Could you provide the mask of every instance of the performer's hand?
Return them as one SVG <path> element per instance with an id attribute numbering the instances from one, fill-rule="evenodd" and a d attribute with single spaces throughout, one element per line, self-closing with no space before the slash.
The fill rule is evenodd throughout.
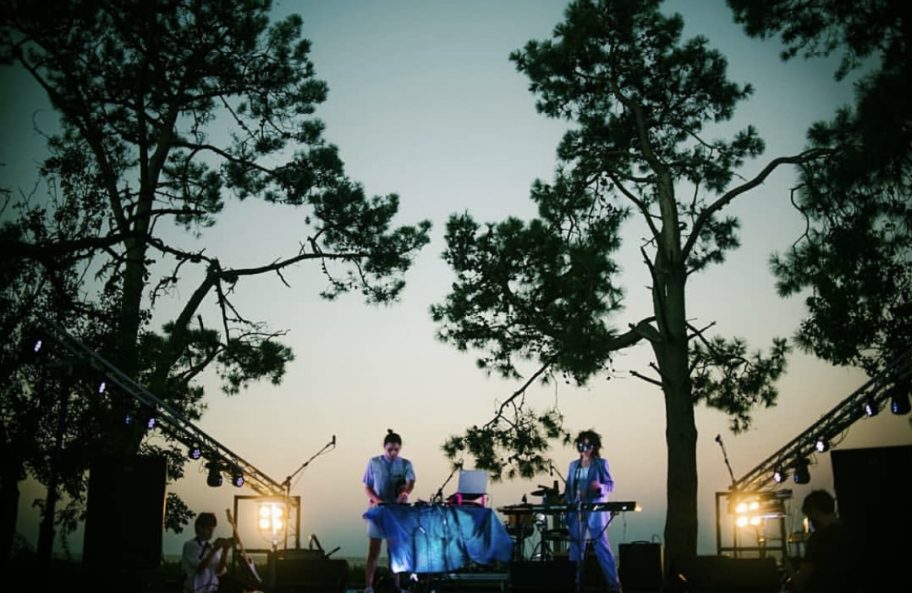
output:
<path id="1" fill-rule="evenodd" d="M 590 489 L 594 491 L 600 491 L 602 486 L 601 483 L 596 480 L 594 480 L 590 482 Z"/>
<path id="2" fill-rule="evenodd" d="M 408 498 L 408 493 L 407 491 L 404 491 L 400 492 L 397 498 L 397 502 L 402 503 L 403 503 L 407 502 Z"/>

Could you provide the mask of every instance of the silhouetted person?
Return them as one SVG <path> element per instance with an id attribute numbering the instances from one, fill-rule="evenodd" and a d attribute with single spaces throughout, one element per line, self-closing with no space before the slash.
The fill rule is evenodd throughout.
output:
<path id="1" fill-rule="evenodd" d="M 384 454 L 369 459 L 363 478 L 364 488 L 372 507 L 378 504 L 406 503 L 410 492 L 414 489 L 416 479 L 413 467 L 410 461 L 398 456 L 402 446 L 401 436 L 389 429 L 384 439 Z M 386 536 L 378 524 L 368 520 L 369 549 L 365 569 L 366 593 L 373 593 L 373 581 L 382 541 Z M 398 573 L 394 576 L 396 588 L 398 588 Z"/>
<path id="2" fill-rule="evenodd" d="M 811 530 L 806 546 L 804 555 L 796 571 L 787 563 L 790 574 L 789 590 L 798 593 L 854 593 L 859 590 L 858 571 L 858 561 L 850 535 L 836 514 L 834 498 L 825 490 L 814 490 L 805 497 L 802 506 L 802 512 L 807 517 Z"/>
<path id="3" fill-rule="evenodd" d="M 214 542 L 210 542 L 217 524 L 216 516 L 212 513 L 204 512 L 198 515 L 195 521 L 195 537 L 184 543 L 182 553 L 182 568 L 185 576 L 183 589 L 184 593 L 216 593 L 219 589 L 220 578 L 226 571 L 227 550 L 231 548 L 233 544 L 232 538 L 217 538 Z"/>

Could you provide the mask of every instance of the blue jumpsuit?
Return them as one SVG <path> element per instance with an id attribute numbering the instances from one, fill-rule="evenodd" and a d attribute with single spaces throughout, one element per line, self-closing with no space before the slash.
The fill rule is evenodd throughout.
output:
<path id="1" fill-rule="evenodd" d="M 616 563 L 607 534 L 607 527 L 611 517 L 609 512 L 584 512 L 580 515 L 576 512 L 569 512 L 566 517 L 570 540 L 569 547 L 570 560 L 579 562 L 581 555 L 581 539 L 584 544 L 587 537 L 593 540 L 596 556 L 610 590 L 619 589 Z M 607 461 L 599 457 L 592 457 L 589 467 L 581 467 L 579 458 L 569 464 L 565 498 L 567 503 L 586 503 L 607 502 L 608 496 L 613 490 L 614 485 Z M 601 483 L 601 489 L 597 491 L 591 489 L 590 484 L 594 479 Z M 580 518 L 583 526 L 582 534 L 580 528 Z"/>

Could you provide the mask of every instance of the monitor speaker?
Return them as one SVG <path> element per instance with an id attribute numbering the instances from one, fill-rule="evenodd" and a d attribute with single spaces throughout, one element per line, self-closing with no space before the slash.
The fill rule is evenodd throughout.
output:
<path id="1" fill-rule="evenodd" d="M 618 566 L 619 578 L 625 591 L 658 591 L 662 588 L 663 580 L 663 551 L 662 544 L 644 541 L 620 544 Z"/>
<path id="2" fill-rule="evenodd" d="M 323 554 L 305 550 L 285 550 L 271 555 L 271 579 L 274 584 L 271 590 L 277 593 L 345 593 L 347 589 L 349 568 L 347 560 L 326 558 Z"/>
<path id="3" fill-rule="evenodd" d="M 134 571 L 159 568 L 161 564 L 166 480 L 166 461 L 161 456 L 100 457 L 90 464 L 83 552 L 83 566 L 89 571 L 110 572 L 112 568 Z"/>
<path id="4" fill-rule="evenodd" d="M 509 579 L 511 592 L 545 592 L 566 591 L 571 592 L 575 589 L 576 563 L 568 560 L 551 560 L 549 561 L 515 561 L 510 564 Z"/>

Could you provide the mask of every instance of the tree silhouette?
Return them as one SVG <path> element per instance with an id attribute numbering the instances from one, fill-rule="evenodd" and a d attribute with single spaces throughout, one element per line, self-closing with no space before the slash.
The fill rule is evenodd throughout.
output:
<path id="1" fill-rule="evenodd" d="M 807 133 L 810 147 L 836 146 L 840 148 L 823 164 L 802 169 L 801 183 L 793 193 L 793 202 L 808 224 L 789 252 L 771 258 L 780 293 L 786 297 L 808 290 L 807 313 L 796 336 L 800 347 L 835 364 L 860 366 L 873 376 L 912 345 L 912 134 L 912 108 L 908 99 L 912 90 L 912 5 L 901 0 L 866 3 L 831 0 L 762 2 L 746 0 L 728 0 L 736 18 L 751 36 L 768 37 L 780 34 L 785 46 L 783 60 L 801 54 L 808 59 L 841 52 L 841 62 L 835 74 L 837 80 L 863 68 L 863 74 L 857 83 L 855 104 L 841 108 L 829 122 L 816 122 Z"/>
<path id="2" fill-rule="evenodd" d="M 321 294 L 328 299 L 349 291 L 360 291 L 368 303 L 394 302 L 404 286 L 403 277 L 417 251 L 428 242 L 429 222 L 394 227 L 398 195 L 366 196 L 362 187 L 347 177 L 336 148 L 322 139 L 323 125 L 313 114 L 326 97 L 328 87 L 315 77 L 299 15 L 270 24 L 268 0 L 235 0 L 220 2 L 131 0 L 86 2 L 10 0 L 0 15 L 0 61 L 24 69 L 44 90 L 60 120 L 59 130 L 47 134 L 48 157 L 39 170 L 53 195 L 19 204 L 20 214 L 0 237 L 4 266 L 27 262 L 40 267 L 42 291 L 75 269 L 89 279 L 74 286 L 58 284 L 70 296 L 65 306 L 38 298 L 27 317 L 48 316 L 58 320 L 121 369 L 191 419 L 200 417 L 203 389 L 196 380 L 205 369 L 216 368 L 226 393 L 234 394 L 256 379 L 279 383 L 293 352 L 278 340 L 284 334 L 250 318 L 232 303 L 232 292 L 242 284 L 272 274 L 288 285 L 283 271 L 303 261 L 319 265 L 328 280 Z M 207 249 L 186 249 L 172 229 L 199 236 L 217 223 L 220 211 L 229 200 L 258 200 L 289 210 L 299 223 L 299 236 L 286 254 L 254 266 L 232 268 Z M 143 423 L 124 426 L 122 405 L 99 402 L 84 409 L 70 409 L 66 444 L 91 435 L 67 460 L 72 495 L 78 499 L 84 486 L 78 479 L 93 454 L 133 452 L 149 448 Z M 183 293 L 178 313 L 158 330 L 151 325 L 162 296 L 174 298 Z M 40 477 L 49 455 L 46 447 L 21 461 Z M 183 455 L 170 448 L 172 476 L 179 473 Z M 28 376 L 7 388 L 33 394 Z M 17 421 L 15 410 L 3 410 L 6 429 Z"/>
<path id="3" fill-rule="evenodd" d="M 668 566 L 697 552 L 697 482 L 695 406 L 700 402 L 730 414 L 734 431 L 748 427 L 753 407 L 774 405 L 777 394 L 772 382 L 784 371 L 786 340 L 776 339 L 769 354 L 749 353 L 744 340 L 707 335 L 708 326 L 694 327 L 687 318 L 687 280 L 693 274 L 724 261 L 726 252 L 738 246 L 738 220 L 722 216 L 722 209 L 762 183 L 778 166 L 809 163 L 827 152 L 822 149 L 772 159 L 748 180 L 736 183 L 735 172 L 764 149 L 756 130 L 750 125 L 730 138 L 712 138 L 712 124 L 730 119 L 738 102 L 752 91 L 727 80 L 725 57 L 708 47 L 706 38 L 681 39 L 682 18 L 660 14 L 657 0 L 572 1 L 551 40 L 530 42 L 510 57 L 527 76 L 539 110 L 549 117 L 566 119 L 573 124 L 558 147 L 559 166 L 552 183 L 535 182 L 530 195 L 538 207 L 538 217 L 527 223 L 513 219 L 481 226 L 468 213 L 449 218 L 445 258 L 458 277 L 446 301 L 431 308 L 442 339 L 462 349 L 474 348 L 485 352 L 478 364 L 490 371 L 518 379 L 520 360 L 535 361 L 537 370 L 502 405 L 491 421 L 450 438 L 444 447 L 451 456 L 468 451 L 481 467 L 529 476 L 546 468 L 544 456 L 550 439 L 563 434 L 558 410 L 538 413 L 524 405 L 525 388 L 538 378 L 553 379 L 560 374 L 581 384 L 610 369 L 613 354 L 645 340 L 655 357 L 650 369 L 633 373 L 661 389 L 665 402 L 667 461 L 665 546 Z M 651 278 L 652 315 L 622 324 L 617 323 L 624 297 L 612 255 L 620 243 L 619 228 L 634 216 L 649 231 L 640 251 Z"/>

